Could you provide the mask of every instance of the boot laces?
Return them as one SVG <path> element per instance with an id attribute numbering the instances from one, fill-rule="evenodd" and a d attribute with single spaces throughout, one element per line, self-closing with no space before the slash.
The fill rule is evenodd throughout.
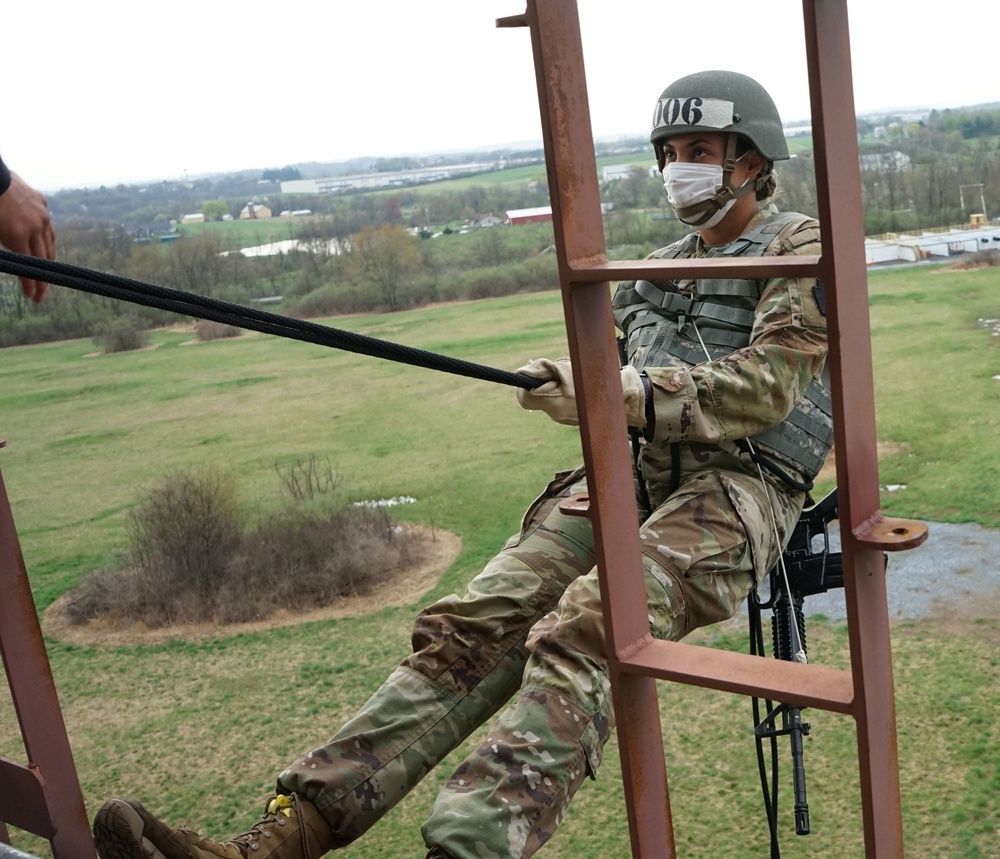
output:
<path id="1" fill-rule="evenodd" d="M 277 826 L 282 827 L 286 826 L 295 806 L 291 797 L 279 794 L 269 801 L 261 818 L 251 829 L 244 833 L 235 837 L 231 840 L 242 848 L 241 852 L 247 856 L 260 849 L 262 841 L 274 837 L 273 828 Z"/>

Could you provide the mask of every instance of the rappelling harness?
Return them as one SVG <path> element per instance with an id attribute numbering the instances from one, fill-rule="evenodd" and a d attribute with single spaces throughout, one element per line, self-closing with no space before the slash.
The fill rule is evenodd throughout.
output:
<path id="1" fill-rule="evenodd" d="M 718 360 L 748 346 L 764 284 L 764 280 L 707 278 L 687 281 L 637 281 L 620 283 L 612 301 L 615 323 L 627 336 L 622 345 L 623 358 L 641 372 L 648 367 L 682 366 L 690 368 L 707 360 Z M 735 446 L 770 473 L 797 489 L 807 491 L 826 460 L 833 441 L 832 401 L 827 386 L 820 380 L 813 380 L 789 415 L 778 424 L 746 440 L 734 441 Z M 818 222 L 796 213 L 775 213 L 759 221 L 737 239 L 725 245 L 705 248 L 702 258 L 764 256 L 789 251 L 804 244 L 819 241 Z M 698 235 L 694 233 L 650 256 L 655 259 L 689 258 L 696 254 Z"/>

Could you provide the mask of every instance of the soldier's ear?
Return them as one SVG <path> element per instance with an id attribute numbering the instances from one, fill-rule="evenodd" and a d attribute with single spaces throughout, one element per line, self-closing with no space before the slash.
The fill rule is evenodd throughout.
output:
<path id="1" fill-rule="evenodd" d="M 762 155 L 755 149 L 750 149 L 747 153 L 745 159 L 748 172 L 748 179 L 752 180 L 756 179 L 764 167 L 766 162 Z"/>

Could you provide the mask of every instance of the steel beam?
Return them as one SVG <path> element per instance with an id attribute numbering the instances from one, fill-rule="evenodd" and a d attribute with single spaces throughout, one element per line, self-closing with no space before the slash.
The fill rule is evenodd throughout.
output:
<path id="1" fill-rule="evenodd" d="M 835 416 L 835 440 L 847 616 L 856 702 L 855 709 L 866 856 L 872 859 L 904 856 L 888 606 L 882 548 L 896 548 L 880 539 L 894 530 L 878 528 L 883 517 L 880 510 L 874 396 L 860 176 L 846 0 L 803 0 L 806 48 L 810 84 L 817 191 L 824 246 L 819 275 L 828 286 L 829 360 Z"/>
<path id="2" fill-rule="evenodd" d="M 28 758 L 27 766 L 0 758 L 0 820 L 49 840 L 55 859 L 93 859 L 96 855 L 80 786 L 23 559 L 5 486 L 0 473 L 0 593 L 0 648 L 11 694 Z M 7 831 L 4 825 L 0 833 L 6 840 Z"/>

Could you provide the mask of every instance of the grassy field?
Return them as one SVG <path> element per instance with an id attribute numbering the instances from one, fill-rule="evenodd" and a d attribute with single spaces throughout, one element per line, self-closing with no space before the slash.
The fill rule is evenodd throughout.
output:
<path id="1" fill-rule="evenodd" d="M 579 460 L 577 433 L 517 408 L 510 389 L 257 334 L 197 345 L 188 326 L 155 332 L 153 349 L 100 356 L 88 340 L 3 350 L 0 360 L 0 436 L 9 442 L 0 459 L 37 605 L 42 611 L 92 570 L 113 562 L 126 546 L 125 515 L 144 490 L 174 468 L 224 467 L 238 477 L 249 516 L 265 516 L 281 502 L 275 466 L 312 454 L 330 458 L 352 499 L 412 496 L 417 502 L 397 509 L 401 517 L 456 533 L 464 543 L 459 559 L 421 600 L 359 616 L 251 633 L 128 647 L 80 646 L 49 639 L 49 652 L 90 814 L 111 795 L 136 796 L 168 820 L 226 837 L 253 822 L 277 772 L 299 753 L 322 742 L 357 708 L 406 651 L 412 615 L 430 598 L 459 589 L 514 530 L 525 505 L 554 471 Z M 870 274 L 879 437 L 887 449 L 880 481 L 908 487 L 882 496 L 883 508 L 894 516 L 1000 525 L 997 499 L 1000 403 L 998 340 L 981 320 L 999 318 L 995 270 L 902 269 Z M 986 601 L 967 617 L 946 616 L 894 625 L 893 638 L 907 857 L 995 858 L 1000 829 L 1000 740 L 995 715 L 1000 707 L 1000 611 Z M 747 857 L 767 854 L 748 703 L 740 697 L 664 684 L 661 699 L 678 849 L 684 857 Z M 493 366 L 513 369 L 532 357 L 566 354 L 559 294 L 542 293 L 386 315 L 332 319 L 336 326 Z M 814 834 L 805 839 L 793 836 L 787 776 L 783 812 L 783 855 L 840 859 L 863 856 L 853 723 L 842 716 L 809 711 L 813 732 L 805 744 Z M 559 834 L 543 853 L 550 857 L 623 857 L 629 853 L 615 740 L 610 741 L 598 781 L 583 788 Z M 374 835 L 338 855 L 350 858 L 422 856 L 419 826 L 440 784 L 464 750 L 460 749 L 379 825 Z M 849 662 L 846 632 L 839 624 L 812 622 L 809 645 L 814 661 L 841 667 Z M 0 755 L 22 760 L 19 732 L 9 702 L 0 699 Z M 699 641 L 745 650 L 742 624 L 731 623 L 699 633 Z M 15 846 L 48 856 L 48 844 L 15 831 Z"/>
<path id="2" fill-rule="evenodd" d="M 302 227 L 303 218 L 274 218 L 259 220 L 247 220 L 215 221 L 180 225 L 179 230 L 183 236 L 196 236 L 209 231 L 217 236 L 222 247 L 228 250 L 232 250 L 280 242 L 295 239 Z"/>

